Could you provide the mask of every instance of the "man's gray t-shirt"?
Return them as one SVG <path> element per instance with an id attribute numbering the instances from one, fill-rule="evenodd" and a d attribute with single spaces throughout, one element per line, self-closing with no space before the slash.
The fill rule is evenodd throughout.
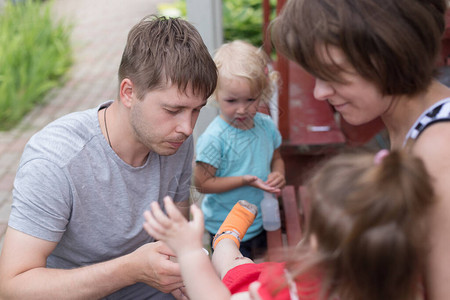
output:
<path id="1" fill-rule="evenodd" d="M 145 165 L 138 167 L 133 167 L 121 160 L 111 148 L 101 132 L 97 111 L 111 102 L 107 102 L 96 108 L 67 115 L 51 123 L 32 137 L 26 146 L 21 159 L 14 184 L 12 209 L 8 225 L 17 230 L 38 238 L 59 243 L 48 259 L 47 267 L 68 269 L 102 262 L 130 253 L 140 246 L 153 240 L 143 229 L 143 212 L 148 209 L 151 202 L 157 201 L 161 204 L 164 196 L 169 195 L 176 201 L 187 201 L 189 197 L 190 178 L 192 171 L 193 143 L 191 136 L 173 156 L 162 156 L 151 151 Z M 144 284 L 138 284 L 120 291 L 110 298 L 125 299 L 146 299 L 157 291 Z M 151 299 L 170 299 L 171 296 L 161 293 Z"/>

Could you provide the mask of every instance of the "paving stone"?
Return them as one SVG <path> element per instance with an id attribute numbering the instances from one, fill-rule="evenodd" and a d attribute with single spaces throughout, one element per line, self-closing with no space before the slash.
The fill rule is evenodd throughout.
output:
<path id="1" fill-rule="evenodd" d="M 7 203 L 8 204 L 10 204 L 12 200 L 12 196 L 11 191 L 0 191 L 0 207 Z"/>
<path id="2" fill-rule="evenodd" d="M 11 192 L 13 187 L 13 184 L 15 176 L 15 172 L 10 172 L 5 174 L 1 177 L 0 178 L 0 191 L 5 192 Z"/>
<path id="3" fill-rule="evenodd" d="M 16 170 L 16 168 L 20 159 L 20 152 L 7 151 L 0 156 L 0 170 L 1 168 L 3 172 L 8 172 L 12 170 Z"/>
<path id="4" fill-rule="evenodd" d="M 0 223 L 0 253 L 1 255 L 1 250 L 3 245 L 4 239 L 4 233 L 6 232 L 7 224 L 5 223 Z"/>
<path id="5" fill-rule="evenodd" d="M 11 212 L 11 204 L 9 200 L 6 204 L 5 202 L 1 207 L 0 205 L 0 224 L 5 224 L 8 222 L 9 216 Z M 0 234 L 1 232 L 1 227 L 0 229 Z"/>

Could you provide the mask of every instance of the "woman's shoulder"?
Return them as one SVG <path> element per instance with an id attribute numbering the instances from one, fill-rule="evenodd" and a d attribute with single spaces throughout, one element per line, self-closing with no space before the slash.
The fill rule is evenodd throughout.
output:
<path id="1" fill-rule="evenodd" d="M 435 128 L 436 125 L 445 124 L 450 124 L 450 98 L 445 98 L 435 103 L 424 111 L 421 114 L 410 129 L 405 138 L 405 144 L 408 139 L 417 140 L 421 136 L 429 132 L 431 128 Z M 435 135 L 433 133 L 429 135 Z M 442 127 L 446 127 L 445 125 Z"/>
<path id="2" fill-rule="evenodd" d="M 450 122 L 439 122 L 429 127 L 412 143 L 411 148 L 412 152 L 423 160 L 430 174 L 439 182 L 445 181 L 445 186 L 450 187 L 448 184 L 448 180 L 450 180 Z M 450 189 L 445 192 L 450 194 Z M 446 191 L 447 187 L 445 187 Z"/>
<path id="3" fill-rule="evenodd" d="M 414 144 L 413 149 L 424 156 L 429 153 L 442 153 L 450 158 L 450 118 L 445 122 L 437 122 L 423 131 L 417 139 Z"/>

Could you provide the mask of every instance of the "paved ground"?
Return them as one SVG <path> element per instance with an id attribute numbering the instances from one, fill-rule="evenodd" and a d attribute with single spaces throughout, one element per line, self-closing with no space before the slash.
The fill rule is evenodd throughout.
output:
<path id="1" fill-rule="evenodd" d="M 94 107 L 105 100 L 115 98 L 117 83 L 116 74 L 122 51 L 125 44 L 127 34 L 131 27 L 146 15 L 156 13 L 156 4 L 162 2 L 173 2 L 169 0 L 163 1 L 148 0 L 55 0 L 54 9 L 55 17 L 61 17 L 71 20 L 74 24 L 73 41 L 75 49 L 75 62 L 64 87 L 53 91 L 48 98 L 47 104 L 38 107 L 26 117 L 20 125 L 8 132 L 0 132 L 0 250 L 3 243 L 3 236 L 6 229 L 11 206 L 13 181 L 23 148 L 31 136 L 47 124 L 57 118 L 70 112 Z"/>

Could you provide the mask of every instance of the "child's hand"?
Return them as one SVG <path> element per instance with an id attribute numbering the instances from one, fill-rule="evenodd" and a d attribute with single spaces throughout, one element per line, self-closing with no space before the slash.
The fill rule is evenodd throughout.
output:
<path id="1" fill-rule="evenodd" d="M 203 215 L 200 209 L 194 205 L 191 206 L 191 212 L 193 217 L 192 221 L 188 222 L 175 205 L 170 197 L 166 196 L 164 200 L 167 215 L 162 211 L 158 203 L 156 202 L 151 203 L 151 211 L 145 211 L 144 214 L 146 221 L 143 226 L 148 233 L 156 239 L 164 242 L 179 256 L 185 253 L 202 248 L 202 237 L 204 232 Z"/>
<path id="2" fill-rule="evenodd" d="M 271 186 L 266 183 L 256 176 L 250 175 L 244 175 L 243 177 L 244 181 L 247 185 L 254 186 L 252 187 L 258 188 L 264 191 L 272 193 L 279 193 L 280 191 L 280 189 L 276 187 Z"/>
<path id="3" fill-rule="evenodd" d="M 273 187 L 280 189 L 284 187 L 286 184 L 285 176 L 279 172 L 275 171 L 276 172 L 271 172 L 268 176 L 268 178 L 266 182 L 265 183 L 270 186 Z"/>

